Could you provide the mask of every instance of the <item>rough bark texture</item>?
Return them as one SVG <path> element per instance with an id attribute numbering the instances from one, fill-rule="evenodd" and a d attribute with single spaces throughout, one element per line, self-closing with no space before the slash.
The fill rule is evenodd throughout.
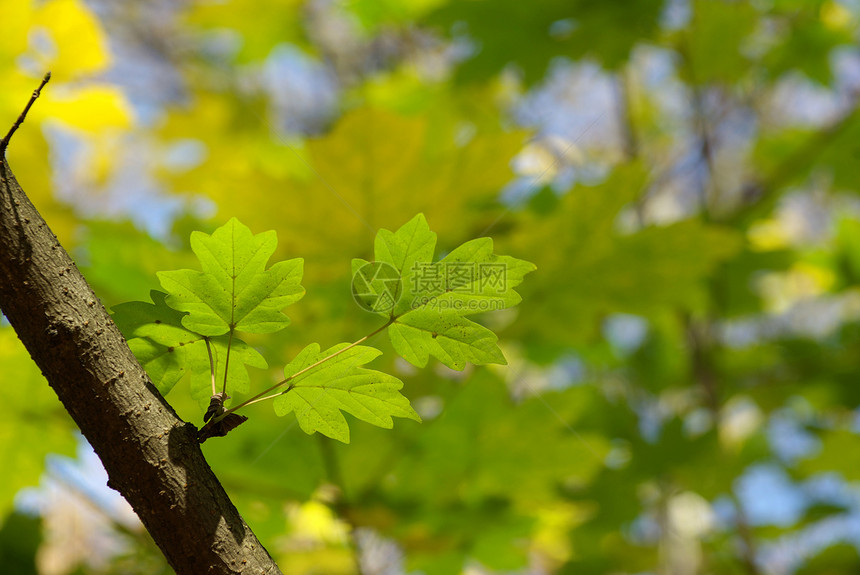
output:
<path id="1" fill-rule="evenodd" d="M 194 575 L 213 573 L 277 574 L 281 572 L 239 514 L 205 460 L 196 438 L 196 427 L 181 420 L 159 394 L 127 346 L 126 341 L 65 250 L 20 187 L 4 159 L 0 155 L 0 307 L 63 404 L 103 462 L 109 476 L 108 485 L 120 492 L 130 503 L 176 573 Z"/>

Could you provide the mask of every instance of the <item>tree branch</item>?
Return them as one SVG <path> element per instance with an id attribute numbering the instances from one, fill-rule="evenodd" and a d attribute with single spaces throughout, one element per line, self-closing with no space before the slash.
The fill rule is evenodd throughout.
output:
<path id="1" fill-rule="evenodd" d="M 129 502 L 173 568 L 180 575 L 249 573 L 272 575 L 282 573 L 235 508 L 208 465 L 197 442 L 195 426 L 182 421 L 154 387 L 107 312 L 18 183 L 7 163 L 0 157 L 0 307 L 55 392 L 103 462 L 109 477 L 108 485 L 121 493 Z"/>

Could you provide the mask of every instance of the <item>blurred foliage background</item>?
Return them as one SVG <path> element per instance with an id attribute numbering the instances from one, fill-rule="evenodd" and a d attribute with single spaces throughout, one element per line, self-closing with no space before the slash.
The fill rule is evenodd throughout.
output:
<path id="1" fill-rule="evenodd" d="M 237 506 L 286 573 L 301 574 L 831 574 L 860 572 L 860 289 L 860 61 L 858 0 L 318 0 L 204 1 L 0 0 L 0 125 L 11 125 L 47 68 L 54 77 L 7 151 L 11 167 L 107 306 L 147 297 L 159 270 L 195 267 L 187 242 L 191 229 L 211 230 L 235 215 L 257 232 L 277 229 L 280 258 L 305 257 L 307 297 L 291 308 L 292 328 L 255 342 L 274 369 L 253 374 L 256 391 L 265 387 L 304 344 L 353 341 L 379 324 L 349 297 L 351 257 L 370 258 L 376 228 L 394 229 L 424 211 L 444 250 L 477 236 L 493 236 L 499 252 L 537 262 L 517 311 L 483 318 L 499 334 L 510 366 L 453 372 L 439 365 L 418 372 L 396 359 L 384 337 L 371 342 L 387 352 L 373 367 L 397 373 L 424 423 L 400 420 L 390 432 L 352 420 L 350 446 L 307 435 L 265 406 L 249 410 L 251 420 L 228 437 L 206 443 L 203 450 Z M 162 557 L 121 498 L 105 487 L 104 471 L 6 323 L 0 327 L 0 559 L 4 573 L 85 574 L 170 573 Z M 201 414 L 182 383 L 167 397 L 185 419 L 200 423 Z"/>

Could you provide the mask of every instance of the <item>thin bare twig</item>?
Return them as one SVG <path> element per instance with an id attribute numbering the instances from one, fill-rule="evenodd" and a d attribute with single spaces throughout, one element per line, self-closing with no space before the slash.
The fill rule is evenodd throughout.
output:
<path id="1" fill-rule="evenodd" d="M 24 121 L 30 109 L 40 95 L 41 91 L 51 78 L 51 73 L 47 72 L 37 89 L 34 90 L 27 104 L 22 112 L 3 139 L 0 142 L 0 161 L 3 158 L 11 138 L 19 127 Z"/>

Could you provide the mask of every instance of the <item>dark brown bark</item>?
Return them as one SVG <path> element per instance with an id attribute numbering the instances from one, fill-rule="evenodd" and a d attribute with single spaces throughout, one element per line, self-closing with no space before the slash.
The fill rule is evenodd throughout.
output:
<path id="1" fill-rule="evenodd" d="M 4 159 L 0 154 L 0 307 L 57 395 L 101 459 L 109 475 L 108 484 L 127 499 L 176 572 L 182 575 L 213 573 L 280 574 L 280 570 L 237 511 L 206 462 L 197 441 L 195 426 L 182 421 L 156 390 L 100 301 L 19 185 Z"/>

